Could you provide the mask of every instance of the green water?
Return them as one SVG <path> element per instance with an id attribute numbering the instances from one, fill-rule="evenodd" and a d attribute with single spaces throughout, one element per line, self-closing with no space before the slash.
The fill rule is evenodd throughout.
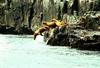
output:
<path id="1" fill-rule="evenodd" d="M 19 36 L 15 35 L 17 36 L 11 35 L 0 35 L 0 68 L 100 68 L 100 52 L 98 51 L 82 51 L 74 49 L 71 49 L 67 47 L 49 46 L 44 44 L 46 43 L 43 42 L 43 38 L 38 36 L 38 37 L 34 42 L 33 37 L 34 36 L 27 36 L 25 35 L 21 36 L 21 35 Z"/>

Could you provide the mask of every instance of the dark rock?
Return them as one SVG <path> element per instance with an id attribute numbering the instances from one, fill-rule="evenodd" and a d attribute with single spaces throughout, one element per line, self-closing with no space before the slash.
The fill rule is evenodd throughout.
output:
<path id="1" fill-rule="evenodd" d="M 100 40 L 99 42 L 98 37 L 96 40 L 96 35 L 92 36 L 85 36 L 84 39 L 79 38 L 81 37 L 76 38 L 78 37 L 72 38 L 71 39 L 75 41 L 73 42 L 74 41 L 69 42 L 71 43 L 71 47 L 74 48 L 85 50 L 100 50 Z M 94 39 L 94 37 L 95 37 L 95 38 Z"/>
<path id="2" fill-rule="evenodd" d="M 20 33 L 23 34 L 31 34 L 32 35 L 34 33 L 31 29 L 26 26 L 24 26 L 20 29 Z"/>
<path id="3" fill-rule="evenodd" d="M 17 32 L 15 27 L 12 27 L 4 25 L 0 25 L 0 33 L 5 34 L 28 34 L 32 35 L 34 32 L 30 29 L 29 28 L 24 26 L 25 27 L 23 27 L 18 31 Z"/>
<path id="4" fill-rule="evenodd" d="M 6 30 L 6 34 L 17 34 L 16 30 L 15 32 L 15 27 L 7 27 Z"/>
<path id="5" fill-rule="evenodd" d="M 93 37 L 95 40 L 100 41 L 100 35 L 94 35 Z"/>
<path id="6" fill-rule="evenodd" d="M 49 45 L 58 46 L 68 46 L 69 44 L 68 37 L 68 33 L 62 33 L 56 29 L 55 28 L 53 35 L 52 36 L 48 36 L 51 34 L 49 32 L 44 34 L 44 38 L 45 42 Z M 45 38 L 45 36 L 46 36 L 46 37 Z"/>
<path id="7" fill-rule="evenodd" d="M 0 33 L 6 33 L 6 26 L 4 25 L 0 25 Z"/>
<path id="8" fill-rule="evenodd" d="M 73 48 L 75 48 L 83 50 L 100 50 L 100 42 L 96 42 L 95 40 L 95 42 L 92 40 L 85 41 L 83 40 L 79 40 L 74 44 L 70 46 Z M 88 43 L 88 41 L 89 41 L 89 42 Z"/>
<path id="9" fill-rule="evenodd" d="M 44 33 L 45 41 L 48 45 L 57 46 L 70 46 L 71 48 L 75 48 L 83 50 L 100 50 L 100 35 L 95 35 L 95 33 L 91 35 L 91 32 L 93 31 L 88 31 L 88 34 L 87 31 L 83 30 L 68 29 L 67 28 L 65 32 L 63 32 L 59 31 L 59 32 L 54 35 L 56 36 L 51 35 L 53 36 L 48 36 L 53 32 L 47 32 L 45 35 Z"/>

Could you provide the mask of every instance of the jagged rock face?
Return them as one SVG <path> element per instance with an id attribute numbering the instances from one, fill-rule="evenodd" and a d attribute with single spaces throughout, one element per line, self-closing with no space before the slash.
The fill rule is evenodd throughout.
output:
<path id="1" fill-rule="evenodd" d="M 35 30 L 39 27 L 43 20 L 50 20 L 52 18 L 58 18 L 59 16 L 59 19 L 62 19 L 62 5 L 64 4 L 63 1 L 57 0 L 0 0 L 1 1 L 0 12 L 1 10 L 0 15 L 0 23 L 1 25 L 4 24 L 6 25 L 4 26 L 15 27 L 15 30 L 19 32 L 20 32 L 21 28 L 21 27 L 26 26 L 34 31 Z M 60 9 L 59 7 L 60 5 Z M 4 5 L 1 5 L 2 4 Z"/>
<path id="2" fill-rule="evenodd" d="M 22 1 L 22 0 L 21 1 L 17 0 L 7 0 L 5 3 L 5 5 L 1 5 L 0 8 L 0 12 L 1 10 L 0 15 L 0 26 L 5 25 L 5 27 L 15 27 L 15 31 L 20 32 L 22 29 L 22 27 L 27 26 L 27 28 L 32 30 L 33 28 L 34 30 L 34 26 L 32 26 L 32 24 L 36 24 L 36 25 L 41 23 L 41 18 L 40 13 L 42 12 L 42 8 L 40 7 L 43 7 L 39 4 L 41 3 L 42 4 L 42 0 L 26 0 Z M 37 8 L 41 8 L 41 9 L 37 9 Z M 37 18 L 37 20 L 35 19 L 33 18 Z M 38 24 L 37 22 L 38 20 Z"/>
<path id="3" fill-rule="evenodd" d="M 67 5 L 65 0 L 60 1 L 62 0 L 43 0 L 43 8 L 44 20 L 49 20 L 53 18 L 55 18 L 61 20 L 62 20 L 64 14 L 68 12 L 67 11 L 68 3 Z M 64 6 L 64 4 L 65 4 L 65 5 Z"/>

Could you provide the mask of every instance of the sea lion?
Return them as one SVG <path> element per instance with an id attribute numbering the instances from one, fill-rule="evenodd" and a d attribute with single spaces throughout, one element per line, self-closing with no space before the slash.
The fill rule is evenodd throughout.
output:
<path id="1" fill-rule="evenodd" d="M 51 22 L 47 22 L 45 21 L 43 22 L 43 26 L 47 26 L 53 28 L 62 26 L 66 24 L 67 26 L 67 24 L 62 21 L 59 21 L 55 19 L 52 19 Z"/>
<path id="2" fill-rule="evenodd" d="M 55 19 L 52 19 L 52 23 L 53 22 L 59 27 L 65 24 L 63 21 L 59 21 Z"/>
<path id="3" fill-rule="evenodd" d="M 34 40 L 35 40 L 37 35 L 39 35 L 44 36 L 41 34 L 45 31 L 48 31 L 49 29 L 49 27 L 45 26 L 46 27 L 41 27 L 35 31 L 33 35 L 34 35 Z"/>
<path id="4" fill-rule="evenodd" d="M 56 26 L 55 22 L 48 22 L 44 21 L 43 24 L 43 26 L 47 26 L 51 28 L 55 28 L 57 25 Z"/>

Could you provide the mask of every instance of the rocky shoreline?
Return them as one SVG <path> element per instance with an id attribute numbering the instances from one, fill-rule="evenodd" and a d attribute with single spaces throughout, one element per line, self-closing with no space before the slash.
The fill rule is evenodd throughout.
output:
<path id="1" fill-rule="evenodd" d="M 44 35 L 44 41 L 45 41 L 47 45 L 58 46 L 68 46 L 72 48 L 75 48 L 83 50 L 99 50 L 100 52 L 100 32 L 98 31 L 92 31 L 80 29 L 78 28 L 77 30 L 77 26 L 75 30 L 75 28 L 66 28 L 64 32 L 60 32 L 62 31 L 57 32 L 57 35 L 56 33 L 54 37 L 54 33 L 51 37 L 51 34 L 50 36 L 51 32 L 45 32 Z M 55 27 L 54 29 L 51 29 L 55 31 L 56 31 Z"/>
<path id="2" fill-rule="evenodd" d="M 99 23 L 100 21 L 100 19 L 98 17 L 84 16 L 80 18 L 79 18 L 77 23 L 75 24 L 70 24 L 65 27 L 67 28 L 54 28 L 49 31 L 46 31 L 44 34 L 44 41 L 45 41 L 47 45 L 58 46 L 68 46 L 72 48 L 75 48 L 83 50 L 96 50 L 100 51 L 100 30 L 97 28 L 99 28 L 99 24 L 97 24 L 97 22 Z"/>
<path id="3" fill-rule="evenodd" d="M 0 25 L 0 33 L 3 34 L 12 34 L 17 35 L 22 34 L 33 35 L 34 31 L 33 31 L 27 27 L 24 26 L 19 29 L 21 30 L 16 30 L 16 28 L 14 27 L 12 27 L 4 25 Z"/>

